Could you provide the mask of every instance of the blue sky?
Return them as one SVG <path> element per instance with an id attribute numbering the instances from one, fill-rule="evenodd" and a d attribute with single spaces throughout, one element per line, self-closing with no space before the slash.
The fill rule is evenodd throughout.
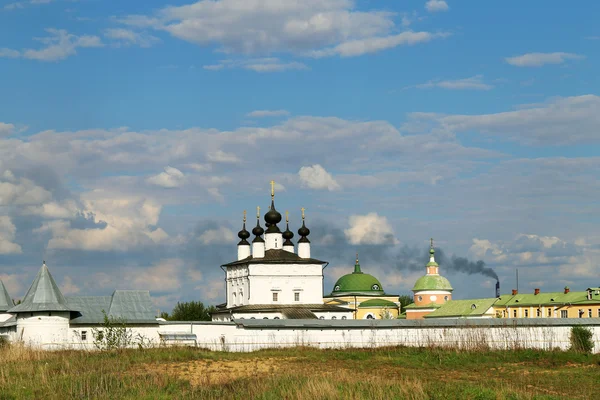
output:
<path id="1" fill-rule="evenodd" d="M 504 292 L 514 286 L 514 270 L 519 267 L 522 290 L 559 290 L 566 284 L 578 289 L 599 284 L 600 238 L 596 200 L 600 192 L 600 133 L 599 60 L 600 32 L 594 17 L 600 13 L 598 2 L 581 1 L 576 8 L 559 1 L 498 2 L 446 1 L 255 0 L 114 2 L 87 0 L 10 0 L 0 4 L 0 216 L 0 276 L 14 297 L 22 297 L 43 257 L 67 294 L 105 294 L 116 288 L 148 288 L 160 307 L 167 310 L 178 300 L 200 299 L 213 304 L 223 300 L 221 265 L 233 259 L 242 210 L 268 205 L 269 180 L 277 180 L 277 208 L 291 212 L 293 226 L 298 224 L 300 207 L 306 207 L 315 255 L 327 261 L 325 292 L 337 277 L 351 269 L 355 251 L 360 251 L 362 268 L 380 277 L 387 292 L 407 293 L 422 270 L 417 269 L 431 235 L 450 261 L 452 255 L 483 261 L 498 273 Z M 495 284 L 487 276 L 455 272 L 449 264 L 446 271 L 458 298 L 489 296 Z"/>

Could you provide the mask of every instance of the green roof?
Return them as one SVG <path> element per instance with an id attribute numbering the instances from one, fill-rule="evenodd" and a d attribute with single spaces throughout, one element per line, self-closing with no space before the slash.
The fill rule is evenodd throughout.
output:
<path id="1" fill-rule="evenodd" d="M 484 315 L 494 304 L 498 300 L 495 298 L 486 298 L 482 299 L 452 300 L 449 301 L 433 312 L 425 316 L 425 318 L 454 317 L 470 317 Z"/>
<path id="2" fill-rule="evenodd" d="M 66 298 L 69 306 L 79 311 L 71 321 L 71 324 L 95 324 L 102 323 L 104 318 L 103 310 L 110 317 L 122 320 L 128 323 L 136 323 L 140 324 L 157 323 L 156 318 L 156 313 L 150 296 L 149 291 L 139 290 L 117 290 L 110 296 L 75 296 Z"/>
<path id="3" fill-rule="evenodd" d="M 404 307 L 405 311 L 407 309 L 413 309 L 417 310 L 421 309 L 425 309 L 440 308 L 441 306 L 440 304 L 434 303 L 429 303 L 424 305 L 418 306 L 414 303 L 412 303 Z"/>
<path id="4" fill-rule="evenodd" d="M 2 280 L 0 280 L 0 312 L 4 312 L 13 307 L 13 304 L 12 299 L 9 294 Z"/>
<path id="5" fill-rule="evenodd" d="M 43 264 L 22 302 L 8 310 L 11 313 L 46 311 L 75 311 L 68 304 L 49 271 L 45 263 Z"/>
<path id="6" fill-rule="evenodd" d="M 496 304 L 496 306 L 504 306 L 508 307 L 515 306 L 527 306 L 550 305 L 575 304 L 596 304 L 600 303 L 600 294 L 596 294 L 596 290 L 592 289 L 592 294 L 591 299 L 588 299 L 588 291 L 582 291 L 578 292 L 570 291 L 569 293 L 559 292 L 541 292 L 536 295 L 534 293 L 520 294 L 515 295 L 509 294 L 501 295 Z"/>
<path id="7" fill-rule="evenodd" d="M 398 308 L 398 305 L 394 302 L 383 299 L 371 299 L 361 303 L 358 307 L 359 308 L 366 308 L 383 307 L 387 307 Z"/>
<path id="8" fill-rule="evenodd" d="M 384 295 L 385 294 L 382 286 L 378 279 L 372 275 L 363 273 L 361 270 L 357 257 L 353 273 L 345 275 L 339 278 L 335 284 L 332 292 L 329 296 L 337 296 L 347 294 L 380 295 Z"/>
<path id="9" fill-rule="evenodd" d="M 429 290 L 443 290 L 452 291 L 453 289 L 449 281 L 444 277 L 440 275 L 424 275 L 417 280 L 412 290 L 414 291 Z"/>

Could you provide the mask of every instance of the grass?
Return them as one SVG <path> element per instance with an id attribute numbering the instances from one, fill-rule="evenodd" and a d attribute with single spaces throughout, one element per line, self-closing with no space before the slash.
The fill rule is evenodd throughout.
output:
<path id="1" fill-rule="evenodd" d="M 521 350 L 503 351 L 469 351 L 435 348 L 406 348 L 402 347 L 371 349 L 321 350 L 302 347 L 282 350 L 267 350 L 250 353 L 219 353 L 190 348 L 165 348 L 103 352 L 63 351 L 52 352 L 32 350 L 21 346 L 8 346 L 0 350 L 0 399 L 88 399 L 162 399 L 185 398 L 220 399 L 449 399 L 536 399 L 591 398 L 596 395 L 600 364 L 600 355 L 588 355 L 574 352 Z"/>

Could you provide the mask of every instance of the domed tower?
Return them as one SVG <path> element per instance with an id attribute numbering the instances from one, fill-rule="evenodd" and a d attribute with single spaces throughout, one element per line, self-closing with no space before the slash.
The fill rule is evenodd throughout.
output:
<path id="1" fill-rule="evenodd" d="M 426 264 L 426 274 L 417 280 L 412 290 L 414 294 L 414 304 L 407 307 L 407 319 L 412 319 L 421 318 L 438 308 L 452 298 L 452 293 L 453 289 L 449 281 L 444 277 L 439 274 L 439 266 L 435 260 L 435 251 L 433 245 L 433 239 L 431 239 L 430 256 L 429 263 Z"/>
<path id="2" fill-rule="evenodd" d="M 302 258 L 311 258 L 310 247 L 310 242 L 308 238 L 310 231 L 305 224 L 305 208 L 301 208 L 302 225 L 298 232 L 300 238 L 298 242 L 298 256 Z"/>
<path id="3" fill-rule="evenodd" d="M 250 248 L 250 243 L 246 240 L 250 237 L 250 233 L 246 229 L 246 210 L 244 210 L 243 215 L 243 225 L 242 230 L 238 232 L 238 238 L 240 238 L 240 242 L 238 244 L 238 260 L 244 259 L 250 256 L 251 253 Z"/>
<path id="4" fill-rule="evenodd" d="M 253 228 L 252 232 L 255 236 L 252 242 L 252 258 L 264 258 L 265 254 L 265 242 L 262 237 L 264 230 L 260 225 L 260 207 L 257 207 L 257 225 Z"/>
<path id="5" fill-rule="evenodd" d="M 354 270 L 351 274 L 344 275 L 337 280 L 332 291 L 331 295 L 360 294 L 372 296 L 380 296 L 385 294 L 382 286 L 379 280 L 372 275 L 361 272 L 361 269 L 357 254 Z"/>
<path id="6" fill-rule="evenodd" d="M 281 214 L 275 209 L 274 200 L 274 187 L 275 183 L 272 179 L 271 184 L 271 204 L 269 210 L 265 215 L 264 218 L 267 229 L 265 233 L 265 250 L 276 249 L 281 249 L 283 245 L 283 241 L 282 234 L 277 224 L 281 222 L 282 218 Z"/>
<path id="7" fill-rule="evenodd" d="M 287 251 L 291 253 L 294 253 L 294 245 L 291 239 L 293 239 L 294 235 L 292 231 L 290 231 L 289 226 L 289 214 L 287 210 L 286 213 L 286 230 L 282 233 L 282 238 L 286 240 L 283 243 L 283 250 Z"/>

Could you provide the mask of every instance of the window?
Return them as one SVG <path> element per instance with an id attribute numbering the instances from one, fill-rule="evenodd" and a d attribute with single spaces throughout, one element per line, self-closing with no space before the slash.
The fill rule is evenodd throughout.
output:
<path id="1" fill-rule="evenodd" d="M 589 309 L 588 312 L 588 317 L 591 318 L 592 318 L 592 309 Z"/>
<path id="2" fill-rule="evenodd" d="M 281 318 L 279 317 L 274 317 L 274 319 L 278 320 Z"/>
<path id="3" fill-rule="evenodd" d="M 538 318 L 542 316 L 542 314 L 541 309 L 537 309 L 536 314 L 536 315 Z"/>
<path id="4" fill-rule="evenodd" d="M 422 296 L 418 296 L 418 301 L 422 301 L 423 297 L 422 299 Z"/>
<path id="5" fill-rule="evenodd" d="M 375 319 L 373 315 L 372 314 L 368 314 L 366 317 L 366 319 Z"/>
<path id="6" fill-rule="evenodd" d="M 232 305 L 234 305 L 235 307 L 236 303 L 236 293 L 233 293 L 232 296 Z"/>
<path id="7" fill-rule="evenodd" d="M 295 292 L 294 295 L 294 301 L 300 301 L 300 294 L 299 292 Z"/>
<path id="8" fill-rule="evenodd" d="M 547 310 L 547 316 L 550 317 L 552 316 L 552 310 L 553 309 L 549 308 Z"/>
<path id="9" fill-rule="evenodd" d="M 346 320 L 348 318 L 346 316 L 342 316 L 341 318 L 342 320 Z M 599 311 L 600 313 L 600 310 Z"/>
<path id="10" fill-rule="evenodd" d="M 339 291 L 340 290 L 340 286 L 338 285 L 337 284 L 334 288 L 334 291 Z"/>
<path id="11" fill-rule="evenodd" d="M 320 320 L 324 320 L 324 316 L 320 316 L 319 318 Z"/>
<path id="12" fill-rule="evenodd" d="M 568 314 L 567 310 L 561 310 L 561 318 L 568 318 Z"/>
<path id="13" fill-rule="evenodd" d="M 251 317 L 250 319 L 254 320 L 255 318 L 256 317 Z"/>
<path id="14" fill-rule="evenodd" d="M 372 290 L 376 291 L 381 289 L 380 288 L 379 285 L 375 284 L 373 285 L 372 286 Z"/>
<path id="15" fill-rule="evenodd" d="M 332 316 L 331 319 L 334 320 L 338 318 L 336 316 Z"/>
<path id="16" fill-rule="evenodd" d="M 513 318 L 517 318 L 517 310 L 515 310 L 517 309 L 513 310 Z"/>
<path id="17" fill-rule="evenodd" d="M 583 318 L 584 312 L 584 310 L 583 309 L 579 309 L 579 318 Z"/>
<path id="18" fill-rule="evenodd" d="M 449 297 L 448 296 L 444 296 L 444 300 L 447 301 L 448 301 Z"/>
<path id="19" fill-rule="evenodd" d="M 278 294 L 277 292 L 273 292 L 272 295 L 273 302 L 274 301 L 278 301 Z"/>
<path id="20" fill-rule="evenodd" d="M 268 319 L 268 317 L 263 317 L 263 321 L 264 320 Z"/>
<path id="21" fill-rule="evenodd" d="M 87 331 L 81 331 L 81 339 L 82 341 L 86 341 L 87 339 Z"/>
<path id="22" fill-rule="evenodd" d="M 524 312 L 525 314 L 524 315 L 526 318 L 529 317 L 529 312 L 528 311 L 530 310 L 525 309 Z"/>
<path id="23" fill-rule="evenodd" d="M 598 310 L 598 318 L 600 318 L 600 307 Z"/>

